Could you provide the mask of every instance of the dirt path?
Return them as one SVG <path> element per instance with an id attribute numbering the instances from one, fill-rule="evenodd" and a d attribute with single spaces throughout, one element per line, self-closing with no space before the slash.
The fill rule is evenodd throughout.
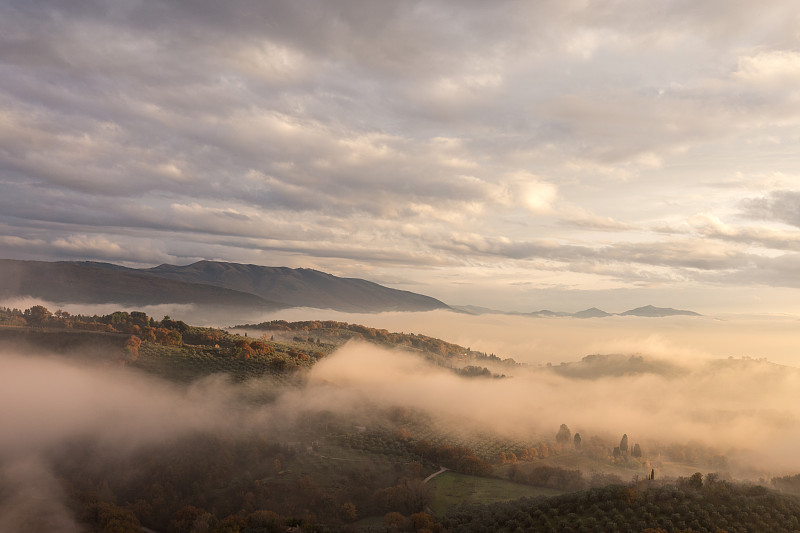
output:
<path id="1" fill-rule="evenodd" d="M 441 466 L 439 471 L 436 472 L 432 474 L 423 480 L 423 484 L 426 483 L 435 477 L 449 470 L 445 467 Z"/>

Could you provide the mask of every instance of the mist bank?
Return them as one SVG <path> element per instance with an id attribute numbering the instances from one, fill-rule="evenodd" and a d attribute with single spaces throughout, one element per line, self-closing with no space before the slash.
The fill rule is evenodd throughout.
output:
<path id="1" fill-rule="evenodd" d="M 670 359 L 688 360 L 739 357 L 763 358 L 789 366 L 800 366 L 800 337 L 796 332 L 800 327 L 800 317 L 785 315 L 738 316 L 732 315 L 713 317 L 679 316 L 658 318 L 622 316 L 587 319 L 566 317 L 552 318 L 505 315 L 470 315 L 451 312 L 356 314 L 328 312 L 315 309 L 291 309 L 283 312 L 264 314 L 250 322 L 281 319 L 289 321 L 326 319 L 366 325 L 398 332 L 412 332 L 438 338 L 476 350 L 534 364 L 558 363 L 579 360 L 586 355 L 615 353 L 638 354 Z"/>
<path id="2" fill-rule="evenodd" d="M 97 305 L 57 303 L 30 298 L 5 300 L 2 305 L 23 309 L 39 304 L 53 310 L 61 308 L 75 314 L 89 315 L 138 310 L 157 318 L 166 315 L 193 325 L 223 327 L 274 320 L 334 320 L 400 332 L 423 334 L 484 352 L 513 358 L 519 362 L 540 364 L 576 361 L 589 354 L 624 353 L 693 360 L 734 357 L 763 358 L 789 366 L 800 366 L 800 337 L 795 333 L 800 326 L 800 317 L 792 315 L 740 315 L 649 317 L 618 316 L 584 319 L 569 317 L 539 317 L 491 314 L 477 316 L 442 310 L 423 312 L 348 313 L 312 308 L 295 308 L 269 313 L 242 313 L 188 304 L 169 304 L 129 308 L 114 304 Z M 253 330 L 257 337 L 264 333 Z"/>
<path id="3" fill-rule="evenodd" d="M 5 429 L 0 438 L 0 458 L 7 460 L 44 453 L 71 440 L 90 437 L 118 451 L 175 438 L 194 431 L 220 431 L 230 434 L 258 432 L 278 438 L 302 415 L 330 412 L 359 419 L 368 410 L 408 407 L 429 414 L 443 431 L 469 434 L 491 432 L 510 438 L 526 440 L 550 440 L 562 422 L 585 436 L 596 435 L 612 442 L 624 433 L 642 444 L 698 443 L 746 458 L 757 469 L 800 470 L 800 460 L 793 451 L 800 436 L 800 407 L 795 400 L 800 381 L 800 371 L 758 360 L 691 361 L 673 362 L 670 373 L 648 372 L 592 376 L 561 372 L 559 367 L 518 367 L 505 379 L 467 378 L 422 359 L 418 354 L 351 341 L 313 366 L 301 386 L 279 386 L 267 378 L 234 385 L 223 376 L 213 376 L 183 387 L 125 368 L 80 364 L 58 357 L 0 355 L 4 371 L 0 377 L 0 425 Z M 260 397 L 271 401 L 253 402 Z"/>
<path id="4" fill-rule="evenodd" d="M 694 442 L 736 456 L 744 466 L 765 469 L 800 469 L 800 460 L 792 450 L 800 435 L 800 408 L 794 399 L 800 383 L 800 371 L 761 361 L 683 362 L 680 377 L 650 373 L 599 377 L 593 379 L 571 378 L 549 369 L 518 369 L 510 379 L 465 379 L 399 351 L 389 351 L 361 343 L 351 343 L 313 367 L 306 391 L 320 405 L 339 405 L 369 401 L 387 406 L 406 405 L 431 413 L 443 426 L 467 432 L 493 431 L 513 439 L 550 438 L 562 422 L 583 435 L 597 435 L 612 441 L 625 432 L 634 440 L 651 446 Z"/>
<path id="5" fill-rule="evenodd" d="M 64 356 L 18 355 L 5 350 L 0 355 L 0 428 L 0 526 L 33 531 L 81 531 L 67 509 L 49 458 L 78 441 L 94 441 L 109 462 L 151 445 L 168 445 L 173 440 L 202 432 L 238 436 L 256 435 L 277 442 L 292 439 L 296 424 L 313 419 L 344 419 L 353 424 L 386 424 L 381 414 L 400 406 L 427 415 L 438 433 L 466 436 L 493 434 L 500 438 L 552 442 L 560 424 L 566 424 L 588 442 L 601 440 L 613 446 L 623 433 L 654 457 L 675 443 L 688 449 L 711 448 L 731 458 L 726 468 L 736 476 L 783 475 L 800 471 L 795 443 L 800 439 L 800 407 L 795 400 L 800 380 L 800 371 L 758 360 L 673 359 L 670 364 L 680 372 L 577 377 L 558 372 L 559 367 L 516 367 L 511 376 L 503 379 L 465 378 L 412 353 L 352 340 L 313 366 L 299 386 L 279 386 L 267 378 L 234 384 L 221 375 L 180 386 L 124 367 L 82 363 Z M 690 464 L 690 468 L 712 470 L 703 462 Z M 665 463 L 658 475 L 676 470 Z"/>

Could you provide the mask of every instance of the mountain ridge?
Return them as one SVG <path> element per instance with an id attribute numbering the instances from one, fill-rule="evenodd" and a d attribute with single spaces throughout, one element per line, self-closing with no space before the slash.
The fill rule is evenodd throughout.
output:
<path id="1" fill-rule="evenodd" d="M 345 278 L 308 268 L 271 267 L 258 265 L 203 260 L 184 266 L 164 264 L 144 270 L 152 275 L 184 281 L 199 282 L 249 293 L 289 304 L 296 307 L 326 308 L 349 312 L 420 311 L 450 308 L 445 303 L 426 295 L 390 288 L 359 278 Z"/>
<path id="2" fill-rule="evenodd" d="M 0 259 L 0 296 L 7 297 L 28 296 L 63 303 L 116 303 L 137 306 L 159 304 L 198 304 L 271 310 L 289 307 L 279 302 L 270 301 L 255 295 L 208 285 L 171 281 L 146 274 L 134 269 L 108 263 L 76 262 L 64 261 L 52 262 Z"/>
<path id="3" fill-rule="evenodd" d="M 156 267 L 139 269 L 109 263 L 85 261 L 61 261 L 53 262 L 0 259 L 0 297 L 28 296 L 64 303 L 115 303 L 141 306 L 151 304 L 188 303 L 269 311 L 292 307 L 324 308 L 348 312 L 421 311 L 451 308 L 433 297 L 387 287 L 359 278 L 342 278 L 312 269 L 299 269 L 207 261 L 201 261 L 182 266 L 163 264 Z"/>

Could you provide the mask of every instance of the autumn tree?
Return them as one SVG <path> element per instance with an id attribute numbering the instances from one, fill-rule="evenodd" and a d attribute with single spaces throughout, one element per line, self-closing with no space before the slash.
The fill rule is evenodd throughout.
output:
<path id="1" fill-rule="evenodd" d="M 574 448 L 577 450 L 581 450 L 582 443 L 582 439 L 581 438 L 580 433 L 575 433 L 573 440 Z"/>
<path id="2" fill-rule="evenodd" d="M 628 451 L 628 438 L 627 434 L 623 434 L 622 438 L 620 442 L 619 448 L 622 455 L 626 455 Z"/>
<path id="3" fill-rule="evenodd" d="M 435 523 L 432 516 L 423 512 L 413 514 L 409 517 L 412 523 L 414 531 L 421 531 L 426 530 L 431 531 Z"/>
<path id="4" fill-rule="evenodd" d="M 389 529 L 390 531 L 394 532 L 406 529 L 407 519 L 400 513 L 394 511 L 386 514 L 383 520 L 383 525 Z"/>
<path id="5" fill-rule="evenodd" d="M 130 361 L 134 363 L 137 359 L 139 354 L 139 349 L 142 341 L 138 336 L 132 335 L 125 341 L 125 348 L 128 352 Z"/>
<path id="6" fill-rule="evenodd" d="M 40 305 L 36 305 L 24 311 L 24 318 L 32 325 L 42 325 L 48 321 L 51 318 L 52 314 L 46 307 Z"/>
<path id="7" fill-rule="evenodd" d="M 348 522 L 352 522 L 356 520 L 357 516 L 357 510 L 355 505 L 351 502 L 345 502 L 341 507 L 339 511 L 340 517 L 343 521 Z"/>
<path id="8" fill-rule="evenodd" d="M 260 355 L 271 355 L 274 351 L 271 346 L 263 342 L 259 341 L 252 341 L 249 346 L 255 354 Z"/>

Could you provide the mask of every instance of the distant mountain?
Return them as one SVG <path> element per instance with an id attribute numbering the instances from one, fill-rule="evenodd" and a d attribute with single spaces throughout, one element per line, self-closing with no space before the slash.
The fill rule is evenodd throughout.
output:
<path id="1" fill-rule="evenodd" d="M 474 315 L 495 314 L 499 314 L 519 316 L 544 317 L 565 317 L 572 316 L 571 314 L 564 312 L 557 312 L 545 309 L 533 312 L 510 312 L 472 305 L 464 305 L 460 306 L 451 306 L 452 309 L 458 312 Z"/>
<path id="2" fill-rule="evenodd" d="M 147 274 L 134 269 L 103 263 L 51 262 L 8 260 L 0 260 L 0 296 L 5 297 L 29 296 L 59 303 L 114 303 L 137 306 L 172 303 L 181 304 L 204 304 L 222 307 L 235 307 L 268 310 L 288 307 L 284 304 L 273 302 L 252 294 L 209 285 L 170 280 Z"/>
<path id="3" fill-rule="evenodd" d="M 362 279 L 338 277 L 311 269 L 297 269 L 205 261 L 184 266 L 164 265 L 147 269 L 135 269 L 107 263 L 83 262 L 53 262 L 0 260 L 0 297 L 30 296 L 60 303 L 115 303 L 138 306 L 168 303 L 189 303 L 269 310 L 291 307 L 325 308 L 350 312 L 420 311 L 449 308 L 446 304 L 429 296 L 389 288 Z"/>
<path id="4" fill-rule="evenodd" d="M 573 313 L 551 311 L 546 309 L 538 311 L 525 313 L 517 312 L 506 312 L 478 306 L 467 305 L 452 308 L 460 312 L 476 315 L 489 314 L 502 314 L 538 317 L 557 317 L 592 318 L 600 318 L 614 316 L 666 317 L 679 315 L 692 316 L 703 316 L 698 313 L 686 310 L 678 310 L 670 308 L 660 308 L 649 305 L 626 311 L 622 313 L 609 313 L 598 308 L 594 307 Z"/>
<path id="5" fill-rule="evenodd" d="M 471 305 L 451 305 L 450 308 L 455 311 L 460 313 L 472 315 L 495 314 L 506 314 L 506 312 L 489 308 L 479 306 Z"/>
<path id="6" fill-rule="evenodd" d="M 574 313 L 570 316 L 577 318 L 597 318 L 611 316 L 611 314 L 599 309 L 594 307 L 588 309 Z"/>
<path id="7" fill-rule="evenodd" d="M 356 278 L 342 278 L 312 269 L 262 266 L 210 261 L 200 261 L 190 265 L 178 266 L 166 264 L 142 271 L 154 276 L 187 282 L 206 284 L 253 294 L 266 299 L 282 302 L 291 306 L 335 309 L 348 312 L 418 311 L 450 308 L 437 299 L 416 293 L 384 287 L 376 283 Z"/>
<path id="8" fill-rule="evenodd" d="M 703 316 L 698 313 L 686 310 L 678 310 L 670 308 L 663 308 L 655 307 L 651 305 L 647 305 L 620 313 L 621 316 L 657 317 L 662 317 L 679 315 L 694 316 Z"/>
<path id="9" fill-rule="evenodd" d="M 572 315 L 565 312 L 556 312 L 544 309 L 539 311 L 528 313 L 524 313 L 529 316 L 542 317 L 567 317 Z"/>

